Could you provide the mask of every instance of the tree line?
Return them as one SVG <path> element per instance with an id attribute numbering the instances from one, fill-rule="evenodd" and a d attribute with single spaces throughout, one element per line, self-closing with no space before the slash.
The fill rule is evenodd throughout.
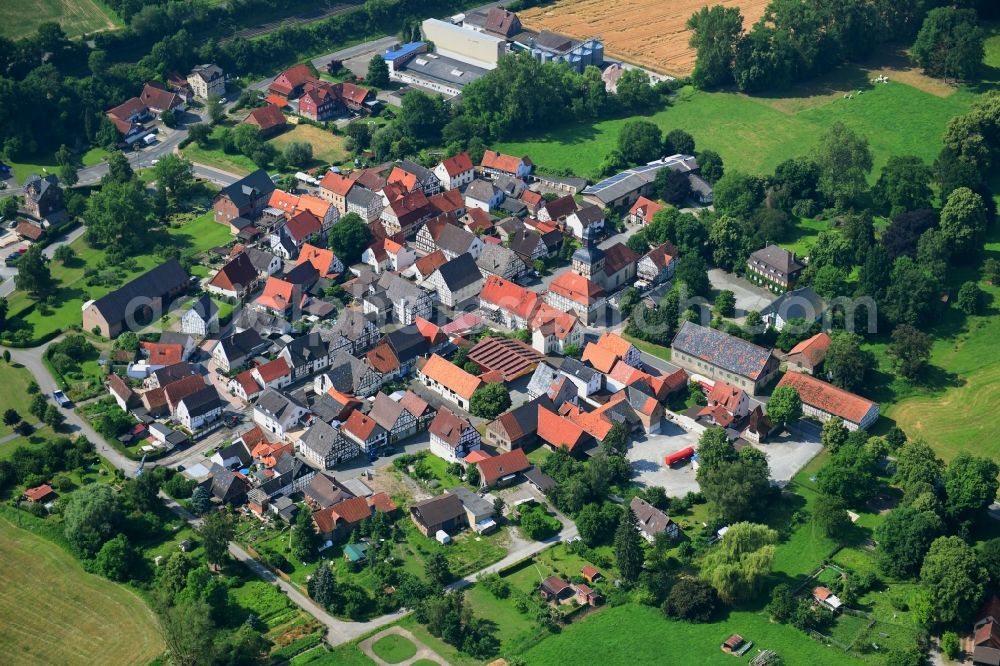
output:
<path id="1" fill-rule="evenodd" d="M 703 8 L 689 18 L 686 26 L 694 32 L 689 43 L 698 52 L 692 79 L 699 88 L 712 88 L 733 85 L 746 92 L 780 89 L 825 73 L 846 62 L 857 62 L 869 56 L 883 44 L 891 42 L 909 43 L 917 36 L 914 54 L 919 64 L 931 75 L 970 79 L 978 69 L 983 56 L 983 31 L 979 28 L 974 9 L 937 6 L 947 4 L 942 0 L 828 0 L 806 3 L 795 0 L 772 0 L 762 17 L 746 32 L 739 8 L 719 5 Z"/>

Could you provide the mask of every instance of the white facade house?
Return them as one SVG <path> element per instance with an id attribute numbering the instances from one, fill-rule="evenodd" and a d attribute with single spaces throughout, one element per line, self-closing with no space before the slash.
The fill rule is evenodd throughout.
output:
<path id="1" fill-rule="evenodd" d="M 188 430 L 194 432 L 215 421 L 222 415 L 223 404 L 214 386 L 206 386 L 206 388 L 199 391 L 180 400 L 174 411 L 173 417 Z"/>
<path id="2" fill-rule="evenodd" d="M 218 306 L 207 295 L 203 295 L 192 304 L 191 308 L 185 312 L 181 319 L 181 329 L 183 333 L 202 338 L 219 331 L 219 313 Z"/>
<path id="3" fill-rule="evenodd" d="M 307 408 L 296 400 L 284 394 L 272 389 L 267 389 L 260 396 L 254 407 L 253 414 L 254 422 L 265 430 L 283 439 L 298 423 L 308 412 Z"/>
<path id="4" fill-rule="evenodd" d="M 444 160 L 435 167 L 434 173 L 438 178 L 443 188 L 449 190 L 463 187 L 471 183 L 474 177 L 474 166 L 467 153 L 461 153 Z"/>
<path id="5" fill-rule="evenodd" d="M 301 456 L 313 465 L 321 469 L 330 469 L 339 463 L 348 461 L 360 454 L 360 449 L 355 442 L 343 436 L 338 428 L 317 419 L 313 425 L 303 434 L 298 443 L 297 448 Z"/>
<path id="6" fill-rule="evenodd" d="M 473 451 L 479 450 L 481 445 L 481 437 L 478 431 L 465 419 L 456 415 L 446 408 L 441 408 L 436 415 L 429 428 L 430 440 L 430 452 L 434 455 L 445 460 L 450 463 L 462 462 L 466 456 Z"/>

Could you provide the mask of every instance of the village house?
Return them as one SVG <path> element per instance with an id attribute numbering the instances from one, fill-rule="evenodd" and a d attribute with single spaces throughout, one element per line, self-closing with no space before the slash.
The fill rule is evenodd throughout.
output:
<path id="1" fill-rule="evenodd" d="M 120 135 L 128 141 L 133 141 L 138 138 L 143 130 L 142 122 L 149 118 L 151 114 L 145 104 L 137 97 L 132 97 L 121 104 L 107 111 L 105 115 L 118 131 Z"/>
<path id="2" fill-rule="evenodd" d="M 443 188 L 447 190 L 458 189 L 472 182 L 474 175 L 474 168 L 467 152 L 463 152 L 443 160 L 435 167 L 434 172 Z"/>
<path id="3" fill-rule="evenodd" d="M 225 77 L 222 69 L 214 64 L 202 64 L 194 67 L 187 77 L 187 82 L 196 97 L 206 101 L 211 96 L 224 97 L 226 90 Z"/>
<path id="4" fill-rule="evenodd" d="M 651 286 L 670 281 L 673 277 L 676 269 L 679 250 L 668 242 L 653 248 L 639 259 L 636 273 L 639 279 L 643 280 Z"/>
<path id="5" fill-rule="evenodd" d="M 631 500 L 630 507 L 637 520 L 640 535 L 648 542 L 652 543 L 658 534 L 666 534 L 670 539 L 675 540 L 680 536 L 680 530 L 677 524 L 673 521 L 662 511 L 653 506 L 641 498 L 637 496 Z"/>
<path id="6" fill-rule="evenodd" d="M 416 190 L 387 203 L 380 214 L 384 229 L 389 236 L 400 234 L 406 238 L 413 238 L 421 224 L 435 215 L 435 211 L 422 190 Z"/>
<path id="7" fill-rule="evenodd" d="M 360 453 L 360 449 L 355 442 L 342 436 L 339 430 L 324 422 L 317 419 L 305 432 L 299 440 L 297 447 L 300 454 L 306 460 L 319 469 L 331 469 L 336 465 L 353 459 Z"/>
<path id="8" fill-rule="evenodd" d="M 523 450 L 518 448 L 481 460 L 475 464 L 479 467 L 481 488 L 498 488 L 510 485 L 516 481 L 519 475 L 532 467 Z"/>
<path id="9" fill-rule="evenodd" d="M 489 180 L 476 179 L 465 188 L 464 193 L 464 199 L 465 205 L 469 208 L 476 208 L 488 212 L 498 207 L 504 199 L 504 193 Z"/>
<path id="10" fill-rule="evenodd" d="M 450 493 L 445 493 L 441 495 L 417 502 L 410 507 L 410 517 L 417 528 L 424 536 L 432 538 L 440 531 L 448 533 L 468 525 L 468 518 L 464 507 L 458 496 Z"/>
<path id="11" fill-rule="evenodd" d="M 801 320 L 807 324 L 822 321 L 825 311 L 825 305 L 823 299 L 809 286 L 782 293 L 778 298 L 759 311 L 764 324 L 781 332 L 789 321 Z"/>
<path id="12" fill-rule="evenodd" d="M 273 94 L 290 99 L 298 96 L 307 82 L 316 81 L 316 78 L 309 66 L 299 63 L 283 71 L 277 75 L 269 86 L 268 91 Z"/>
<path id="13" fill-rule="evenodd" d="M 383 205 L 382 198 L 373 191 L 356 183 L 346 195 L 345 198 L 347 213 L 354 213 L 358 215 L 366 222 L 371 223 L 379 219 L 383 212 Z"/>
<path id="14" fill-rule="evenodd" d="M 658 203 L 643 196 L 640 196 L 629 210 L 627 219 L 630 224 L 647 225 L 652 221 L 654 215 L 661 210 L 667 209 L 665 205 Z"/>
<path id="15" fill-rule="evenodd" d="M 289 432 L 297 427 L 301 419 L 308 414 L 308 408 L 293 398 L 279 391 L 272 389 L 266 389 L 260 395 L 254 406 L 253 413 L 254 422 L 267 432 L 271 433 L 283 440 Z"/>
<path id="16" fill-rule="evenodd" d="M 549 289 L 544 296 L 545 302 L 559 311 L 573 314 L 588 326 L 595 325 L 604 318 L 606 302 L 605 291 L 601 286 L 582 276 L 572 271 L 564 271 L 555 278 L 549 285 Z"/>
<path id="17" fill-rule="evenodd" d="M 332 250 L 315 246 L 306 242 L 300 249 L 296 265 L 307 263 L 311 264 L 317 271 L 321 279 L 334 279 L 344 272 L 344 265 Z"/>
<path id="18" fill-rule="evenodd" d="M 423 365 L 417 364 L 417 374 L 419 379 L 432 390 L 465 410 L 469 409 L 471 397 L 483 384 L 482 380 L 436 354 L 432 354 Z"/>
<path id="19" fill-rule="evenodd" d="M 292 369 L 285 357 L 280 356 L 274 360 L 255 367 L 250 371 L 253 378 L 256 383 L 263 388 L 281 389 L 289 385 L 292 381 Z"/>
<path id="20" fill-rule="evenodd" d="M 482 174 L 491 179 L 495 179 L 501 175 L 507 175 L 519 178 L 523 178 L 529 175 L 533 167 L 531 160 L 527 156 L 520 158 L 502 154 L 491 150 L 486 150 L 480 163 L 479 170 Z"/>
<path id="21" fill-rule="evenodd" d="M 118 405 L 120 409 L 127 412 L 141 404 L 141 400 L 128 383 L 121 376 L 112 373 L 108 376 L 107 385 L 108 391 Z"/>
<path id="22" fill-rule="evenodd" d="M 479 432 L 471 425 L 469 421 L 455 414 L 446 407 L 441 407 L 429 426 L 430 442 L 430 452 L 450 463 L 462 462 L 471 452 L 480 450 L 481 438 Z"/>
<path id="23" fill-rule="evenodd" d="M 697 161 L 694 156 L 677 154 L 642 165 L 630 168 L 587 187 L 580 192 L 584 200 L 601 208 L 628 209 L 642 196 L 648 197 L 653 194 L 656 175 L 660 170 L 665 169 L 688 174 L 689 178 L 698 168 Z"/>
<path id="24" fill-rule="evenodd" d="M 286 119 L 280 108 L 272 104 L 255 109 L 245 116 L 242 122 L 257 127 L 260 135 L 266 138 L 277 134 L 283 130 L 286 126 Z"/>
<path id="25" fill-rule="evenodd" d="M 324 370 L 329 364 L 330 358 L 329 349 L 326 343 L 318 332 L 311 332 L 303 336 L 293 339 L 283 346 L 278 354 L 278 358 L 283 359 L 292 370 L 292 381 L 297 381 L 303 378 Z"/>
<path id="26" fill-rule="evenodd" d="M 348 212 L 346 198 L 356 181 L 335 171 L 327 171 L 320 180 L 318 191 L 320 197 L 334 205 L 341 215 L 345 215 Z"/>
<path id="27" fill-rule="evenodd" d="M 219 395 L 214 385 L 208 385 L 196 392 L 186 396 L 180 400 L 174 412 L 174 418 L 189 431 L 195 432 L 212 423 L 221 417 L 224 404 Z"/>
<path id="28" fill-rule="evenodd" d="M 63 191 L 58 182 L 58 178 L 54 175 L 46 175 L 44 178 L 32 173 L 26 180 L 23 187 L 24 191 L 23 204 L 23 210 L 38 220 L 54 218 L 65 210 L 65 200 Z"/>
<path id="29" fill-rule="evenodd" d="M 254 377 L 253 370 L 249 369 L 236 374 L 228 383 L 227 388 L 230 394 L 239 398 L 245 403 L 248 403 L 259 395 L 263 389 Z"/>
<path id="30" fill-rule="evenodd" d="M 571 598 L 574 593 L 574 588 L 568 583 L 557 576 L 553 575 L 546 578 L 539 585 L 540 595 L 545 602 L 558 604 Z"/>
<path id="31" fill-rule="evenodd" d="M 213 201 L 213 218 L 217 223 L 231 224 L 234 219 L 242 217 L 251 220 L 255 220 L 266 206 L 275 188 L 274 184 L 264 169 L 259 169 L 232 184 L 223 188 Z"/>
<path id="32" fill-rule="evenodd" d="M 355 357 L 344 349 L 332 355 L 327 370 L 317 376 L 314 380 L 314 391 L 318 394 L 324 394 L 332 388 L 347 394 L 365 397 L 372 395 L 377 392 L 383 381 L 381 374 L 362 360 Z"/>
<path id="33" fill-rule="evenodd" d="M 542 404 L 537 404 L 537 434 L 539 439 L 553 450 L 562 449 L 573 455 L 579 455 L 593 443 L 593 438 L 578 424 Z"/>
<path id="34" fill-rule="evenodd" d="M 271 346 L 271 342 L 264 340 L 254 329 L 247 329 L 219 340 L 212 349 L 211 354 L 218 366 L 225 372 L 240 368 L 246 365 L 251 358 L 264 352 Z"/>
<path id="35" fill-rule="evenodd" d="M 417 417 L 409 412 L 404 404 L 379 391 L 376 396 L 368 415 L 378 423 L 388 434 L 388 441 L 390 445 L 416 434 L 418 427 Z"/>
<path id="36" fill-rule="evenodd" d="M 538 417 L 538 404 L 554 412 L 556 408 L 547 395 L 542 395 L 504 413 L 488 424 L 485 433 L 487 443 L 503 451 L 507 451 L 517 448 L 523 448 L 531 444 L 537 439 Z"/>
<path id="37" fill-rule="evenodd" d="M 114 338 L 124 331 L 140 327 L 166 313 L 171 303 L 178 297 L 187 291 L 190 285 L 190 278 L 177 260 L 172 258 L 96 300 L 86 302 L 82 307 L 82 323 L 84 329 L 101 335 L 107 338 Z"/>
<path id="38" fill-rule="evenodd" d="M 190 307 L 181 318 L 181 331 L 185 333 L 203 338 L 219 331 L 219 308 L 208 295 L 201 295 Z"/>
<path id="39" fill-rule="evenodd" d="M 829 346 L 832 341 L 829 335 L 825 332 L 821 332 L 799 343 L 790 350 L 785 359 L 787 370 L 799 372 L 811 375 L 815 375 L 818 368 L 823 362 Z"/>
<path id="40" fill-rule="evenodd" d="M 748 277 L 752 282 L 766 287 L 776 292 L 788 291 L 794 287 L 805 266 L 797 260 L 794 253 L 772 244 L 762 249 L 754 251 L 747 260 Z"/>
<path id="41" fill-rule="evenodd" d="M 749 398 L 743 390 L 720 380 L 715 382 L 711 389 L 706 394 L 706 405 L 699 410 L 697 417 L 708 421 L 712 425 L 729 429 L 735 422 L 742 421 L 749 413 Z"/>
<path id="42" fill-rule="evenodd" d="M 477 259 L 482 251 L 484 243 L 481 239 L 467 230 L 438 218 L 425 223 L 418 231 L 415 241 L 416 248 L 424 252 L 431 253 L 440 249 L 447 259 L 452 259 L 461 254 L 468 253 Z"/>
<path id="43" fill-rule="evenodd" d="M 569 214 L 565 219 L 565 228 L 577 238 L 595 238 L 604 228 L 605 220 L 603 210 L 592 204 L 584 204 Z"/>
<path id="44" fill-rule="evenodd" d="M 561 312 L 542 302 L 529 324 L 529 328 L 532 332 L 532 347 L 537 351 L 543 354 L 564 354 L 567 347 L 582 347 L 584 340 L 584 331 L 576 317 L 570 314 Z"/>
<path id="45" fill-rule="evenodd" d="M 346 537 L 359 523 L 371 517 L 373 510 L 364 497 L 354 497 L 344 500 L 327 508 L 314 512 L 312 516 L 318 534 L 325 540 L 340 540 Z"/>
<path id="46" fill-rule="evenodd" d="M 527 267 L 523 260 L 512 250 L 502 245 L 489 243 L 483 246 L 479 257 L 476 261 L 479 271 L 484 279 L 494 275 L 509 281 L 519 280 L 527 271 Z"/>
<path id="47" fill-rule="evenodd" d="M 672 361 L 690 372 L 715 380 L 725 381 L 755 396 L 769 384 L 779 370 L 779 363 L 771 351 L 717 330 L 700 326 L 691 322 L 685 322 L 674 338 L 672 344 Z"/>
<path id="48" fill-rule="evenodd" d="M 366 314 L 356 308 L 345 308 L 340 314 L 339 318 L 326 335 L 330 341 L 331 355 L 345 348 L 350 354 L 358 356 L 372 347 L 379 338 L 380 333 L 375 314 Z"/>
<path id="49" fill-rule="evenodd" d="M 355 443 L 363 453 L 370 455 L 374 454 L 386 446 L 388 439 L 388 431 L 376 422 L 373 418 L 358 411 L 353 411 L 341 427 L 341 434 Z"/>
<path id="50" fill-rule="evenodd" d="M 439 302 L 448 307 L 455 308 L 476 298 L 481 290 L 483 281 L 475 260 L 470 253 L 464 253 L 452 259 L 433 272 L 426 282 L 427 286 L 434 289 L 436 298 Z"/>
<path id="51" fill-rule="evenodd" d="M 387 178 L 387 184 L 398 183 L 404 186 L 406 192 L 422 191 L 428 197 L 438 194 L 442 188 L 440 179 L 435 172 L 409 160 L 399 160 L 394 165 Z"/>
<path id="52" fill-rule="evenodd" d="M 246 253 L 241 252 L 227 262 L 204 287 L 209 293 L 232 299 L 243 299 L 259 285 L 260 275 L 257 268 Z"/>
<path id="53" fill-rule="evenodd" d="M 144 85 L 139 97 L 140 101 L 145 105 L 149 112 L 158 117 L 166 111 L 176 113 L 184 110 L 185 105 L 185 101 L 181 96 L 174 93 L 158 82 L 154 81 L 147 81 Z"/>
<path id="54" fill-rule="evenodd" d="M 880 408 L 878 404 L 809 375 L 787 371 L 778 383 L 777 387 L 790 386 L 797 390 L 801 399 L 804 415 L 812 417 L 822 422 L 826 422 L 835 417 L 841 418 L 847 429 L 853 431 L 859 429 L 866 430 L 878 420 Z"/>
<path id="55" fill-rule="evenodd" d="M 430 293 L 408 281 L 396 274 L 385 273 L 378 283 L 380 287 L 384 289 L 385 295 L 392 307 L 392 316 L 399 324 L 408 325 L 413 323 L 418 316 L 427 319 L 431 318 L 433 305 Z"/>

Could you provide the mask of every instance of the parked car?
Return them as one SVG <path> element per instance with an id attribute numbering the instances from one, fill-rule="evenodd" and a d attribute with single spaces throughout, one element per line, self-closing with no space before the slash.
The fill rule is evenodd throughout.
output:
<path id="1" fill-rule="evenodd" d="M 68 408 L 72 407 L 72 403 L 62 391 L 57 389 L 58 390 L 53 391 L 53 396 L 56 401 L 60 406 L 64 408 Z"/>
<path id="2" fill-rule="evenodd" d="M 26 252 L 26 248 L 22 248 L 12 253 L 5 258 L 5 264 L 8 266 L 14 266 Z"/>

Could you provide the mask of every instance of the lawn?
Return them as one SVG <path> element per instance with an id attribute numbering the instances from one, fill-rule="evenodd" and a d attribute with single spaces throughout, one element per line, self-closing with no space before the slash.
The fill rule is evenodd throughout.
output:
<path id="1" fill-rule="evenodd" d="M 0 634 L 0 648 L 8 664 L 48 663 L 89 665 L 98 663 L 147 664 L 160 655 L 165 648 L 152 613 L 140 598 L 126 588 L 85 572 L 76 560 L 58 546 L 30 532 L 19 529 L 5 519 L 0 517 L 0 558 L 6 565 L 0 575 L 0 621 L 5 629 Z"/>
<path id="2" fill-rule="evenodd" d="M 707 92 L 684 88 L 675 98 L 673 105 L 649 116 L 663 131 L 679 128 L 688 131 L 695 139 L 698 150 L 712 149 L 722 156 L 727 169 L 762 174 L 771 173 L 777 164 L 787 159 L 808 153 L 823 132 L 839 120 L 869 139 L 875 160 L 872 180 L 890 155 L 915 154 L 930 164 L 939 152 L 945 125 L 950 118 L 966 111 L 975 98 L 974 93 L 963 89 L 942 97 L 893 81 L 869 90 L 853 99 L 826 95 L 818 105 L 808 104 L 797 110 L 789 110 L 789 96 L 778 100 L 725 92 Z M 629 119 L 617 119 L 590 123 L 569 124 L 542 135 L 533 135 L 504 142 L 493 148 L 505 153 L 530 156 L 540 170 L 567 169 L 583 177 L 592 176 L 604 158 L 616 145 L 618 132 Z M 849 79 L 850 89 L 870 88 L 867 77 Z"/>
<path id="3" fill-rule="evenodd" d="M 345 137 L 336 135 L 319 127 L 311 125 L 299 125 L 269 140 L 279 151 L 292 142 L 302 142 L 310 144 L 313 148 L 314 166 L 320 166 L 332 164 L 341 164 L 349 158 L 349 152 L 344 148 Z"/>
<path id="4" fill-rule="evenodd" d="M 69 37 L 75 37 L 85 34 L 111 29 L 122 24 L 121 19 L 105 4 L 99 0 L 4 0 L 4 20 L 0 25 L 0 36 L 15 40 L 33 34 L 39 25 L 45 22 L 58 22 Z"/>
<path id="5" fill-rule="evenodd" d="M 6 164 L 10 166 L 17 182 L 22 184 L 32 174 L 44 175 L 48 173 L 57 174 L 59 167 L 56 161 L 54 152 L 33 156 L 22 162 L 5 160 Z M 84 166 L 94 166 L 106 159 L 109 153 L 102 148 L 95 147 L 90 149 L 79 157 Z"/>
<path id="6" fill-rule="evenodd" d="M 88 300 L 98 298 L 111 291 L 113 287 L 102 285 L 86 285 L 85 269 L 98 267 L 106 255 L 102 249 L 92 248 L 82 236 L 70 244 L 77 258 L 67 265 L 57 262 L 50 263 L 52 277 L 59 286 L 56 295 L 58 306 L 39 308 L 24 292 L 15 291 L 9 299 L 10 318 L 33 327 L 33 339 L 38 339 L 81 323 L 82 304 Z M 161 263 L 163 259 L 152 251 L 160 245 L 178 248 L 184 256 L 193 256 L 219 245 L 227 244 L 231 239 L 228 227 L 213 222 L 212 211 L 200 215 L 186 214 L 175 216 L 170 226 L 164 230 L 151 233 L 147 247 L 149 253 L 135 256 L 135 271 L 121 266 L 104 269 L 113 271 L 118 279 L 118 286 Z"/>
<path id="7" fill-rule="evenodd" d="M 498 627 L 496 636 L 501 641 L 501 652 L 508 653 L 512 648 L 538 632 L 540 625 L 523 613 L 519 612 L 514 606 L 510 599 L 499 599 L 494 596 L 482 586 L 476 585 L 466 591 L 466 598 L 475 615 L 479 617 L 485 617 L 496 623 Z"/>
<path id="8" fill-rule="evenodd" d="M 239 154 L 228 154 L 223 151 L 220 138 L 223 127 L 217 126 L 213 131 L 207 146 L 203 147 L 196 143 L 191 143 L 181 150 L 182 155 L 190 161 L 242 176 L 250 173 L 258 168 L 251 159 Z"/>
<path id="9" fill-rule="evenodd" d="M 410 659 L 415 656 L 418 647 L 410 640 L 404 636 L 396 634 L 389 634 L 372 644 L 372 651 L 381 659 L 390 664 L 395 664 Z"/>
<path id="10" fill-rule="evenodd" d="M 644 341 L 627 334 L 623 333 L 623 337 L 630 342 L 641 351 L 669 362 L 671 358 L 671 348 L 667 345 L 661 345 Z"/>
<path id="11" fill-rule="evenodd" d="M 32 423 L 38 422 L 36 418 L 28 412 L 32 397 L 26 390 L 32 379 L 32 375 L 22 365 L 11 363 L 0 363 L 0 386 L 3 386 L 4 397 L 0 411 L 5 411 L 9 409 L 14 409 L 19 413 L 22 419 Z M 0 436 L 4 436 L 13 432 L 13 428 L 5 424 L 0 419 Z M 2 446 L 7 449 L 7 444 Z"/>
<path id="12" fill-rule="evenodd" d="M 755 644 L 748 657 L 756 653 L 757 648 L 775 650 L 787 664 L 808 664 L 818 666 L 860 663 L 857 659 L 839 650 L 824 645 L 789 625 L 772 624 L 765 614 L 743 611 L 731 611 L 724 620 L 708 624 L 690 624 L 667 619 L 660 610 L 636 604 L 627 604 L 590 615 L 582 621 L 571 625 L 527 651 L 523 656 L 525 662 L 534 666 L 560 665 L 570 663 L 592 663 L 604 666 L 630 666 L 634 664 L 674 663 L 669 654 L 680 660 L 675 663 L 733 665 L 747 661 L 737 660 L 719 650 L 719 646 L 730 634 L 737 633 Z"/>

